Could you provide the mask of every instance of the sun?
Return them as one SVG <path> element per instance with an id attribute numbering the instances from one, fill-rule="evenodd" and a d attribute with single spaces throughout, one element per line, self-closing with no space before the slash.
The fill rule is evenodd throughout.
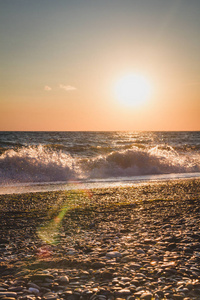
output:
<path id="1" fill-rule="evenodd" d="M 144 104 L 150 97 L 151 95 L 152 87 L 149 80 L 140 74 L 132 73 L 130 74 L 125 75 L 117 80 L 114 86 L 114 93 L 116 97 L 119 101 L 122 104 L 126 106 L 140 106 Z"/>

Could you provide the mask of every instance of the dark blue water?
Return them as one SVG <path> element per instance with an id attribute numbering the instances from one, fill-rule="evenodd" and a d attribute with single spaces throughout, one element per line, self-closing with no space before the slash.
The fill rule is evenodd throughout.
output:
<path id="1" fill-rule="evenodd" d="M 68 182 L 72 180 L 84 182 L 89 181 L 101 181 L 129 179 L 133 180 L 139 176 L 161 176 L 164 174 L 189 174 L 196 173 L 200 175 L 200 132 L 0 132 L 0 186 L 6 186 L 16 184 L 23 184 Z"/>

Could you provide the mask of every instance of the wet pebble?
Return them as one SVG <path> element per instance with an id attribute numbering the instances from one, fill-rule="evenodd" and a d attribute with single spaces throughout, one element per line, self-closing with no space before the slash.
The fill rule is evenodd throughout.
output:
<path id="1" fill-rule="evenodd" d="M 111 252 L 106 253 L 106 257 L 110 259 L 115 258 L 121 258 L 122 256 L 123 255 L 119 252 L 115 251 L 111 251 Z"/>
<path id="2" fill-rule="evenodd" d="M 2 291 L 0 293 L 0 299 L 4 297 L 17 298 L 17 293 L 16 292 Z"/>
<path id="3" fill-rule="evenodd" d="M 149 292 L 144 292 L 146 293 L 142 293 L 140 297 L 140 299 L 149 300 L 151 300 L 153 296 L 153 294 Z"/>
<path id="4" fill-rule="evenodd" d="M 28 290 L 31 294 L 32 293 L 35 295 L 39 295 L 40 292 L 39 289 L 31 287 L 30 286 Z"/>
<path id="5" fill-rule="evenodd" d="M 45 294 L 44 293 L 43 298 L 45 300 L 55 300 L 59 299 L 58 295 L 56 293 L 50 292 Z"/>

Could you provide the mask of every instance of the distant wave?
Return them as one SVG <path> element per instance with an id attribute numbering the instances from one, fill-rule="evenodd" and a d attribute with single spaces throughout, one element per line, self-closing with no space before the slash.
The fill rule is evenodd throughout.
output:
<path id="1" fill-rule="evenodd" d="M 192 152 L 181 154 L 177 152 L 170 146 L 148 148 L 133 147 L 129 149 L 114 151 L 107 154 L 87 158 L 73 157 L 69 154 L 57 149 L 50 149 L 44 146 L 40 145 L 38 146 L 22 147 L 17 150 L 9 149 L 0 155 L 0 185 L 15 183 L 53 182 L 74 180 L 79 179 L 87 179 L 117 177 L 121 177 L 145 175 L 200 172 L 200 154 L 196 152 Z"/>

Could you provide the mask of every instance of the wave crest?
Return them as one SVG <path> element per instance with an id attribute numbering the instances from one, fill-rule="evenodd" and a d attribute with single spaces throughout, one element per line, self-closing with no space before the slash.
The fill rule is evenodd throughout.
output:
<path id="1" fill-rule="evenodd" d="M 75 177 L 75 173 L 73 169 L 73 160 L 71 156 L 62 152 L 55 152 L 40 145 L 33 147 L 23 147 L 17 150 L 10 149 L 3 153 L 0 157 L 0 177 L 1 183 L 18 182 L 39 182 L 62 181 L 66 181 Z"/>
<path id="2" fill-rule="evenodd" d="M 171 147 L 166 150 L 162 150 L 157 147 L 147 150 L 134 147 L 132 149 L 121 151 L 116 151 L 111 153 L 106 156 L 100 156 L 96 158 L 92 159 L 86 159 L 81 161 L 81 167 L 89 178 L 95 178 L 116 177 L 129 176 L 134 176 L 156 174 L 181 173 L 200 172 L 200 165 L 199 158 L 186 156 L 185 155 L 181 156 Z"/>
<path id="3" fill-rule="evenodd" d="M 20 183 L 27 182 L 31 183 L 38 182 L 53 182 L 95 178 L 102 179 L 112 177 L 121 177 L 147 175 L 178 173 L 185 173 L 200 172 L 200 156 L 197 152 L 186 154 L 181 154 L 177 152 L 170 146 L 163 148 L 157 146 L 151 149 L 134 147 L 129 149 L 111 152 L 107 154 L 94 157 L 84 158 L 73 158 L 70 154 L 57 150 L 53 150 L 41 145 L 33 147 L 23 147 L 17 150 L 10 149 L 0 155 L 0 184 Z"/>

